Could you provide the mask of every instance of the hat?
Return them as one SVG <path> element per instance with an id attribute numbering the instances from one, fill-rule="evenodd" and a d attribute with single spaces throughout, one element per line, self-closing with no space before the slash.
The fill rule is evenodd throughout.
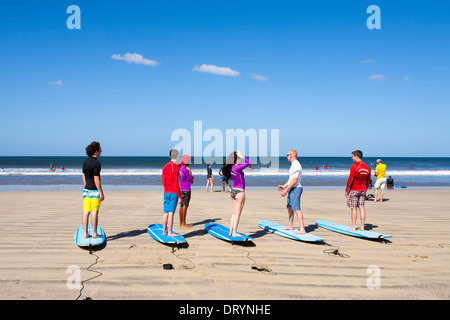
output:
<path id="1" fill-rule="evenodd" d="M 381 159 L 376 159 L 378 160 L 375 162 L 380 163 L 383 161 Z"/>
<path id="2" fill-rule="evenodd" d="M 183 155 L 182 158 L 182 162 L 186 164 L 187 163 L 190 161 L 191 157 L 188 155 Z"/>

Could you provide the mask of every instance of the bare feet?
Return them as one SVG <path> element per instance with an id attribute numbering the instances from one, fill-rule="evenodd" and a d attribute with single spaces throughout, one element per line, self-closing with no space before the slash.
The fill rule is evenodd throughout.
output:
<path id="1" fill-rule="evenodd" d="M 173 237 L 177 237 L 178 235 L 174 233 L 163 233 L 163 236 Z"/>
<path id="2" fill-rule="evenodd" d="M 186 224 L 181 225 L 180 223 L 180 227 L 183 228 L 192 228 L 192 226 L 187 224 Z"/>
<path id="3" fill-rule="evenodd" d="M 293 230 L 293 226 L 288 226 L 282 229 L 283 230 Z"/>
<path id="4" fill-rule="evenodd" d="M 305 229 L 300 229 L 299 231 L 294 234 L 306 234 L 306 233 Z"/>
<path id="5" fill-rule="evenodd" d="M 91 235 L 89 234 L 87 235 L 85 235 L 84 238 L 86 239 L 91 237 Z"/>

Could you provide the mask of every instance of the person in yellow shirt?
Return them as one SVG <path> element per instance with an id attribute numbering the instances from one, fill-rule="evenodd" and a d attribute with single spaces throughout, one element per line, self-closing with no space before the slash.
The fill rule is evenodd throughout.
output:
<path id="1" fill-rule="evenodd" d="M 386 187 L 386 164 L 383 164 L 381 159 L 377 159 L 377 164 L 375 170 L 375 175 L 377 179 L 374 187 L 375 189 L 375 202 L 378 202 L 377 198 L 378 196 L 378 189 L 381 188 L 381 196 L 379 201 L 382 202 L 383 200 L 384 195 L 384 191 Z"/>

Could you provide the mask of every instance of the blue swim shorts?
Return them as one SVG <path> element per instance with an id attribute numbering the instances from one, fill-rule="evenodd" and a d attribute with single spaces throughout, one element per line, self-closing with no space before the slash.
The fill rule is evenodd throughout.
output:
<path id="1" fill-rule="evenodd" d="M 293 211 L 297 210 L 301 210 L 300 207 L 300 199 L 303 191 L 303 187 L 295 187 L 290 189 L 287 195 L 287 207 L 291 207 Z"/>
<path id="2" fill-rule="evenodd" d="M 178 200 L 178 195 L 175 193 L 164 193 L 164 213 L 175 212 L 177 206 Z"/>

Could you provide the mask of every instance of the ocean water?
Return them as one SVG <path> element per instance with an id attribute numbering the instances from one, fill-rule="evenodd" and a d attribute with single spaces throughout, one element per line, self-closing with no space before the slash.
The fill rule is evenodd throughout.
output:
<path id="1" fill-rule="evenodd" d="M 62 157 L 42 156 L 40 157 L 0 157 L 0 190 L 11 190 L 26 189 L 31 186 L 52 190 L 57 189 L 77 189 L 82 188 L 82 165 L 86 157 Z M 157 189 L 161 187 L 161 174 L 163 166 L 169 161 L 169 157 L 113 157 L 103 156 L 98 159 L 102 165 L 101 177 L 103 186 L 111 188 L 125 187 L 147 189 Z M 450 187 L 450 158 L 388 157 L 382 159 L 387 166 L 387 174 L 393 177 L 394 183 L 415 188 Z M 300 157 L 299 160 L 303 168 L 302 186 L 306 187 L 319 188 L 344 188 L 349 174 L 349 168 L 353 163 L 350 157 Z M 287 181 L 290 164 L 285 157 L 279 157 L 279 164 L 266 165 L 260 162 L 265 160 L 254 159 L 254 168 L 246 168 L 245 173 L 247 187 L 274 187 Z M 206 186 L 206 163 L 190 165 L 194 176 L 194 188 L 200 188 Z M 221 178 L 218 173 L 222 165 L 214 163 L 212 166 L 215 186 L 221 187 Z M 377 158 L 366 157 L 362 160 L 374 171 Z M 51 163 L 55 167 L 55 171 L 48 170 Z M 63 166 L 66 171 L 60 171 Z M 377 180 L 373 177 L 373 183 Z"/>

